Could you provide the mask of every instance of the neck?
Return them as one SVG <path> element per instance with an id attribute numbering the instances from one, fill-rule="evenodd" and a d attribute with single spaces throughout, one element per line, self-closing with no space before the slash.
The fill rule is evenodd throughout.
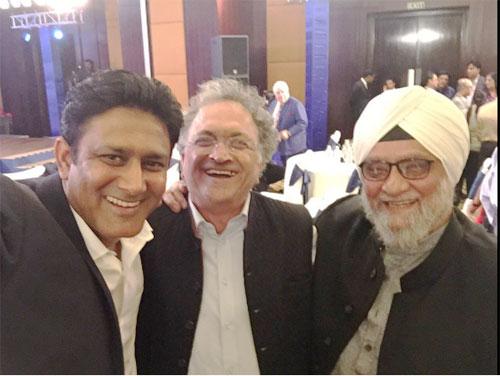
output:
<path id="1" fill-rule="evenodd" d="M 240 214 L 243 208 L 245 201 L 244 202 L 237 204 L 232 203 L 227 205 L 215 204 L 210 205 L 206 207 L 195 205 L 199 212 L 207 222 L 211 223 L 215 227 L 217 234 L 221 234 L 226 228 L 230 220 Z"/>
<path id="2" fill-rule="evenodd" d="M 121 259 L 121 243 L 120 239 L 105 239 L 99 238 L 106 248 L 113 251 L 117 254 L 118 259 Z"/>

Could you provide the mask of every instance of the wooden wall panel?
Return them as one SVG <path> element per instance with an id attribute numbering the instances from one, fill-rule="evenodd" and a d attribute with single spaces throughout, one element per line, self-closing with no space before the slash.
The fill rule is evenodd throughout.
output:
<path id="1" fill-rule="evenodd" d="M 348 101 L 353 83 L 358 79 L 363 69 L 369 62 L 369 38 L 371 37 L 368 26 L 368 18 L 370 14 L 390 12 L 406 12 L 408 1 L 394 0 L 333 0 L 330 7 L 330 53 L 329 106 L 328 116 L 329 122 L 329 133 L 336 129 L 340 129 L 346 138 L 352 137 L 353 122 Z M 465 65 L 468 60 L 474 57 L 480 60 L 483 66 L 483 73 L 497 70 L 497 0 L 424 0 L 425 10 L 467 7 L 467 19 L 461 46 L 461 65 L 465 71 Z"/>
<path id="2" fill-rule="evenodd" d="M 188 91 L 190 96 L 195 94 L 199 84 L 212 78 L 211 55 L 211 41 L 212 37 L 219 35 L 219 29 L 216 0 L 184 0 L 185 33 L 186 43 L 186 49 L 188 80 Z"/>
<path id="3" fill-rule="evenodd" d="M 249 43 L 249 68 L 250 84 L 258 87 L 260 92 L 267 88 L 267 74 L 266 61 L 267 57 L 266 38 L 267 33 L 266 28 L 266 1 L 244 0 L 217 0 L 217 11 L 219 23 L 220 35 L 248 35 Z"/>
<path id="4" fill-rule="evenodd" d="M 183 108 L 187 108 L 188 98 L 188 90 L 185 37 L 184 28 L 183 0 L 150 0 L 148 4 L 150 27 L 151 61 L 153 76 L 168 85 L 173 91 Z"/>
<path id="5" fill-rule="evenodd" d="M 271 89 L 274 82 L 278 80 L 284 80 L 289 84 L 291 95 L 303 101 L 305 97 L 305 77 L 306 73 L 305 68 L 306 57 L 305 32 L 305 5 L 296 3 L 288 3 L 284 0 L 267 0 L 267 68 L 268 88 Z"/>
<path id="6" fill-rule="evenodd" d="M 121 44 L 120 27 L 118 7 L 118 0 L 108 0 L 105 5 L 106 21 L 107 35 L 109 55 L 109 63 L 111 69 L 119 69 L 123 68 L 122 48 Z"/>

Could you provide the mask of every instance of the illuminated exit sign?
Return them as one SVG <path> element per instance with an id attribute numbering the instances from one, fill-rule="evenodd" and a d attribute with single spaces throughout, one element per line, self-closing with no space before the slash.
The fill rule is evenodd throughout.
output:
<path id="1" fill-rule="evenodd" d="M 415 1 L 413 2 L 408 2 L 407 5 L 407 9 L 410 10 L 419 10 L 427 8 L 424 1 Z"/>

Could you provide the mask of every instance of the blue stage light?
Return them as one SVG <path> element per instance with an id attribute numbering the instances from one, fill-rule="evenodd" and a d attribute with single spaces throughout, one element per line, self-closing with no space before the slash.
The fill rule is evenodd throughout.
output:
<path id="1" fill-rule="evenodd" d="M 24 41 L 28 43 L 29 41 L 30 43 L 31 38 L 31 34 L 29 32 L 25 32 L 23 35 L 23 37 Z"/>

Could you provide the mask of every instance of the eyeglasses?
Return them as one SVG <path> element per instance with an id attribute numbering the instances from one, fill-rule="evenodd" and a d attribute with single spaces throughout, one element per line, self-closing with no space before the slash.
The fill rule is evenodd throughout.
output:
<path id="1" fill-rule="evenodd" d="M 220 140 L 214 137 L 206 135 L 202 135 L 197 137 L 192 141 L 188 143 L 195 147 L 198 151 L 206 153 L 210 153 L 214 150 L 217 145 L 224 144 L 228 151 L 234 153 L 239 153 L 249 151 L 255 151 L 256 147 L 251 141 L 241 136 L 231 137 Z"/>
<path id="2" fill-rule="evenodd" d="M 396 166 L 399 173 L 405 178 L 411 180 L 415 180 L 422 179 L 428 176 L 431 164 L 435 161 L 423 159 L 413 158 L 399 161 L 395 163 L 391 163 L 380 160 L 376 160 L 363 162 L 360 166 L 363 177 L 367 180 L 372 181 L 383 181 L 387 179 L 391 172 L 392 166 Z"/>

